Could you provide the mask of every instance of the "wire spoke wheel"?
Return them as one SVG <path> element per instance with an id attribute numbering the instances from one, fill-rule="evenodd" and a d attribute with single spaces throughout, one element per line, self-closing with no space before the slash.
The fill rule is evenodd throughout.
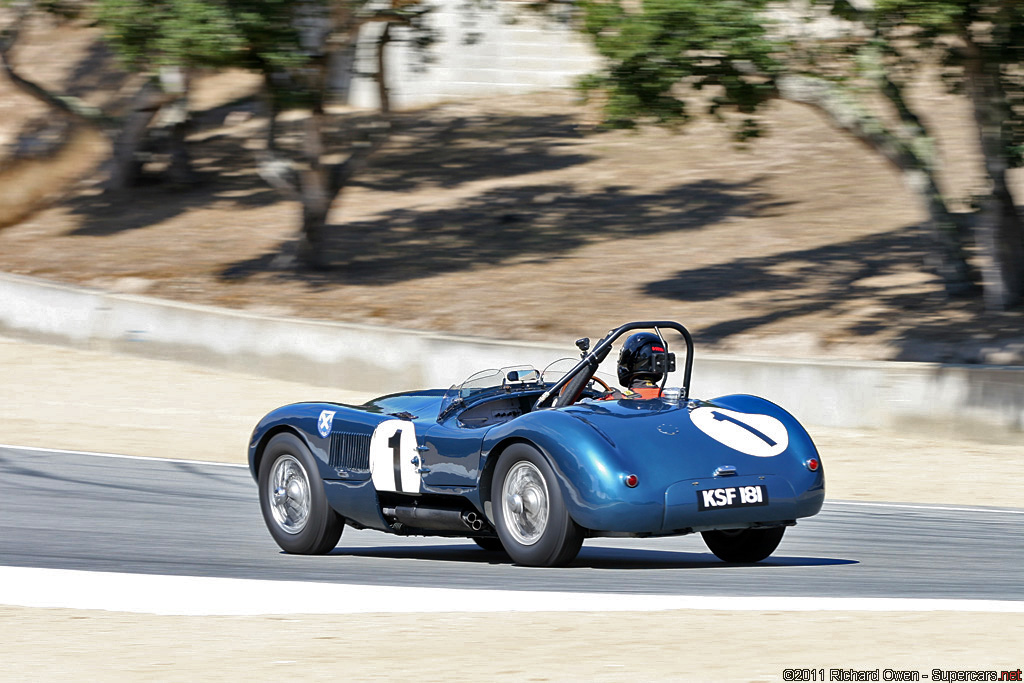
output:
<path id="1" fill-rule="evenodd" d="M 271 489 L 267 492 L 272 503 L 271 510 L 274 519 L 283 531 L 290 534 L 298 534 L 304 529 L 308 521 L 311 505 L 309 476 L 296 458 L 290 455 L 283 455 L 275 461 L 267 484 Z"/>
<path id="2" fill-rule="evenodd" d="M 550 511 L 549 495 L 545 480 L 536 466 L 527 461 L 521 461 L 511 468 L 505 480 L 502 492 L 502 501 L 504 516 L 508 523 L 508 529 L 516 541 L 524 545 L 533 545 L 541 538 L 547 528 Z"/>
<path id="3" fill-rule="evenodd" d="M 267 443 L 258 471 L 260 505 L 267 528 L 276 543 L 286 552 L 298 554 L 326 554 L 335 547 L 342 533 L 345 522 L 329 505 L 317 462 L 301 439 L 290 433 L 282 433 L 275 436 Z"/>
<path id="4" fill-rule="evenodd" d="M 516 563 L 527 566 L 564 566 L 573 560 L 579 551 L 584 537 L 584 530 L 575 523 L 566 506 L 559 479 L 546 457 L 530 444 L 518 443 L 509 446 L 501 454 L 494 472 L 493 505 L 496 533 L 507 554 Z"/>

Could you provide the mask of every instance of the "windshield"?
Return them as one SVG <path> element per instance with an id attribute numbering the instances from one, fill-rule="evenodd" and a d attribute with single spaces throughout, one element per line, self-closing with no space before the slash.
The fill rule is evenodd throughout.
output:
<path id="1" fill-rule="evenodd" d="M 541 375 L 541 379 L 544 384 L 549 385 L 553 384 L 561 379 L 579 363 L 579 359 L 566 357 L 555 361 L 546 366 Z M 600 371 L 594 374 L 594 377 L 599 380 L 603 380 L 608 386 L 613 386 L 616 382 L 615 378 L 608 374 Z M 587 387 L 597 390 L 604 390 L 600 383 L 592 380 Z"/>
<path id="2" fill-rule="evenodd" d="M 466 402 L 485 395 L 496 394 L 505 392 L 542 386 L 541 373 L 533 367 L 528 365 L 521 365 L 485 370 L 473 374 L 463 382 L 449 388 L 442 400 L 440 414 L 444 414 L 451 405 L 457 402 Z"/>

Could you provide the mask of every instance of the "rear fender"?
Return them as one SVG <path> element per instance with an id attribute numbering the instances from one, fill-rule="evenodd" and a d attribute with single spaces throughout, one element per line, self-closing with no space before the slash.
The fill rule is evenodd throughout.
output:
<path id="1" fill-rule="evenodd" d="M 715 398 L 711 402 L 719 406 L 741 412 L 766 414 L 779 420 L 786 426 L 789 436 L 791 448 L 807 457 L 814 456 L 820 460 L 820 456 L 808 432 L 794 416 L 778 405 L 766 399 L 752 395 L 734 394 Z"/>
<path id="2" fill-rule="evenodd" d="M 794 416 L 778 405 L 766 399 L 751 395 L 735 394 L 715 398 L 712 402 L 716 405 L 740 412 L 765 414 L 782 421 L 789 433 L 790 444 L 787 452 L 793 466 L 787 473 L 790 482 L 796 491 L 803 492 L 797 497 L 805 506 L 804 514 L 816 502 L 818 508 L 808 514 L 815 514 L 820 508 L 825 496 L 824 464 L 811 436 Z M 819 464 L 817 470 L 812 472 L 806 468 L 805 463 L 812 458 L 816 458 Z"/>
<path id="3" fill-rule="evenodd" d="M 483 442 L 482 485 L 486 480 L 486 488 L 480 492 L 487 516 L 493 521 L 489 503 L 495 494 L 492 488 L 493 471 L 502 451 L 511 443 L 526 442 L 536 447 L 547 459 L 557 477 L 569 514 L 578 525 L 590 529 L 606 528 L 608 516 L 616 516 L 629 528 L 659 528 L 663 514 L 663 491 L 653 496 L 641 486 L 632 489 L 625 486 L 625 477 L 635 472 L 614 445 L 587 423 L 559 410 L 544 410 L 528 414 L 490 431 Z"/>

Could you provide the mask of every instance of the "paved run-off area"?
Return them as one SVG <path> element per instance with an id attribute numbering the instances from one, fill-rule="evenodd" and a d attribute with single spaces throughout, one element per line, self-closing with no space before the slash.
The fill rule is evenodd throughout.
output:
<path id="1" fill-rule="evenodd" d="M 905 669 L 931 675 L 931 670 L 1017 669 L 1023 665 L 1024 615 L 975 613 L 680 611 L 648 613 L 535 613 L 285 616 L 263 617 L 178 617 L 57 609 L 0 607 L 2 679 L 21 680 L 258 679 L 396 679 L 414 676 L 429 680 L 782 680 L 785 668 Z M 0 338 L 0 373 L 4 398 L 0 405 L 0 443 L 242 463 L 249 431 L 264 412 L 289 401 L 320 399 L 358 402 L 372 395 L 213 371 L 186 365 L 40 345 Z M 1024 507 L 1024 462 L 1020 447 L 906 438 L 893 434 L 811 428 L 826 467 L 830 499 Z M 935 558 L 939 563 L 984 562 L 984 558 Z"/>

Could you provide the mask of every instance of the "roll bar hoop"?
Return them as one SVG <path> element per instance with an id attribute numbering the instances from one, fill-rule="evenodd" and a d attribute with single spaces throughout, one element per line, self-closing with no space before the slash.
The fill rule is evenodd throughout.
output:
<path id="1" fill-rule="evenodd" d="M 550 388 L 543 393 L 534 405 L 534 410 L 539 409 L 553 396 L 557 396 L 565 386 L 575 379 L 579 373 L 588 370 L 587 379 L 591 377 L 599 365 L 607 356 L 614 342 L 625 333 L 639 329 L 654 329 L 661 336 L 661 329 L 673 329 L 680 333 L 686 344 L 686 355 L 683 382 L 681 389 L 681 400 L 688 400 L 692 371 L 694 345 L 691 335 L 682 324 L 672 321 L 638 321 L 624 324 L 610 332 L 603 338 L 564 376 Z"/>

